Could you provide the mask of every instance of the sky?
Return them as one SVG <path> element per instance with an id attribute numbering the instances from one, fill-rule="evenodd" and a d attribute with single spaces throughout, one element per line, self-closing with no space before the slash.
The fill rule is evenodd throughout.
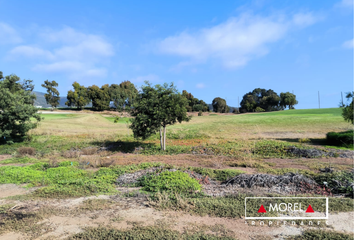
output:
<path id="1" fill-rule="evenodd" d="M 59 83 L 58 89 L 61 96 L 66 96 L 68 90 L 72 89 L 72 83 L 76 81 L 85 86 L 111 84 L 129 80 L 139 88 L 146 80 L 154 84 L 174 83 L 179 91 L 186 90 L 209 104 L 216 96 L 226 99 L 228 105 L 237 107 L 243 95 L 257 88 L 271 89 L 278 93 L 285 92 L 294 92 L 299 103 L 295 108 L 299 109 L 318 108 L 318 91 L 320 94 L 321 108 L 338 107 L 342 93 L 353 91 L 353 0 L 328 0 L 314 1 L 292 0 L 225 0 L 221 1 L 209 0 L 180 0 L 176 1 L 140 0 L 123 1 L 103 0 L 51 0 L 0 0 L 0 70 L 6 75 L 15 74 L 22 79 L 30 79 L 34 81 L 35 91 L 46 92 L 40 85 L 46 80 L 54 80 Z"/>

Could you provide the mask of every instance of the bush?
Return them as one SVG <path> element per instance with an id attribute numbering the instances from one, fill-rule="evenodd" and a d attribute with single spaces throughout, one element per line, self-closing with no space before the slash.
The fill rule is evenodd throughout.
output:
<path id="1" fill-rule="evenodd" d="M 201 186 L 196 179 L 191 178 L 188 174 L 180 171 L 165 171 L 157 175 L 153 174 L 142 177 L 139 181 L 139 185 L 143 187 L 143 190 L 151 192 L 162 192 L 164 191 L 172 193 L 188 193 L 197 191 L 201 190 Z"/>
<path id="2" fill-rule="evenodd" d="M 259 107 L 258 106 L 255 110 L 255 112 L 265 112 L 265 110 Z"/>
<path id="3" fill-rule="evenodd" d="M 28 155 L 33 156 L 35 153 L 36 152 L 34 148 L 30 147 L 22 147 L 18 148 L 17 152 L 21 155 Z"/>
<path id="4" fill-rule="evenodd" d="M 345 146 L 352 145 L 353 143 L 353 130 L 348 130 L 350 131 L 340 132 L 331 132 L 327 133 L 326 137 L 327 141 L 327 144 L 337 146 Z"/>
<path id="5" fill-rule="evenodd" d="M 117 115 L 114 120 L 114 123 L 118 123 L 120 119 L 119 115 L 118 117 Z"/>
<path id="6" fill-rule="evenodd" d="M 203 112 L 201 111 L 199 111 L 198 114 L 198 116 L 203 116 Z"/>

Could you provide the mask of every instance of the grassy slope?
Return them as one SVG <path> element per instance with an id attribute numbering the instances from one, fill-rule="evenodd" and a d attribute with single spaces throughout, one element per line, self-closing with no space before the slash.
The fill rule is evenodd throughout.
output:
<path id="1" fill-rule="evenodd" d="M 226 139 L 232 139 L 246 137 L 252 137 L 252 134 L 275 132 L 314 133 L 321 133 L 325 138 L 325 134 L 330 131 L 341 131 L 349 129 L 352 126 L 343 120 L 341 116 L 341 109 L 337 108 L 330 109 L 317 109 L 295 110 L 289 110 L 277 112 L 232 115 L 205 116 L 195 117 L 188 123 L 177 124 L 169 128 L 179 130 L 191 129 L 200 131 L 207 134 L 212 137 L 222 137 Z"/>

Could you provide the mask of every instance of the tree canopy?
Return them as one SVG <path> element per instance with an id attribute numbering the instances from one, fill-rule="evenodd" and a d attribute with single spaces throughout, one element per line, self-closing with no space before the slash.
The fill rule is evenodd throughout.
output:
<path id="1" fill-rule="evenodd" d="M 81 109 L 85 106 L 90 102 L 87 89 L 83 86 L 76 82 L 75 81 L 72 85 L 75 91 L 69 90 L 67 96 L 68 101 L 65 104 L 70 107 L 78 107 L 76 108 Z"/>
<path id="2" fill-rule="evenodd" d="M 45 98 L 48 105 L 49 103 L 52 107 L 52 111 L 54 107 L 56 108 L 59 104 L 60 99 L 59 95 L 59 91 L 55 88 L 58 87 L 58 83 L 55 81 L 50 81 L 46 80 L 41 86 L 45 88 L 46 88 L 47 94 L 44 95 Z"/>
<path id="3" fill-rule="evenodd" d="M 184 91 L 183 89 L 182 94 L 186 99 L 187 97 L 188 103 L 186 107 L 188 112 L 197 112 L 201 111 L 204 112 L 209 111 L 209 106 L 203 100 L 199 100 L 199 99 L 194 97 L 191 93 L 188 93 L 185 89 Z"/>
<path id="4" fill-rule="evenodd" d="M 4 78 L 2 72 L 0 72 L 0 142 L 13 143 L 14 139 L 22 138 L 31 129 L 35 128 L 41 119 L 39 114 L 37 112 L 37 108 L 33 106 L 34 101 L 37 97 L 32 93 L 34 86 L 31 80 L 24 80 L 21 84 L 19 76 L 13 75 L 9 75 Z M 34 118 L 36 121 L 32 123 L 31 118 Z"/>
<path id="5" fill-rule="evenodd" d="M 92 102 L 92 106 L 94 110 L 101 111 L 108 109 L 109 109 L 110 100 L 109 89 L 109 85 L 107 84 L 105 85 L 103 85 L 100 89 L 98 86 L 94 85 L 87 88 L 87 93 L 88 97 Z"/>
<path id="6" fill-rule="evenodd" d="M 285 109 L 287 105 L 291 110 L 298 103 L 294 94 L 288 92 L 279 94 L 280 96 L 274 91 L 271 89 L 267 90 L 265 89 L 257 88 L 250 92 L 246 93 L 243 97 L 241 103 L 240 102 L 241 107 L 240 112 L 254 112 L 271 111 L 275 111 Z"/>
<path id="7" fill-rule="evenodd" d="M 229 108 L 226 103 L 226 100 L 219 97 L 215 98 L 214 98 L 212 102 L 213 110 L 214 112 L 225 113 L 229 112 Z"/>
<path id="8" fill-rule="evenodd" d="M 187 121 L 191 120 L 187 115 L 187 110 L 186 108 L 188 100 L 179 93 L 173 83 L 169 84 L 159 85 L 152 86 L 149 82 L 145 82 L 146 85 L 142 86 L 141 90 L 136 99 L 133 105 L 134 108 L 132 112 L 133 120 L 132 118 L 130 127 L 132 130 L 135 138 L 141 138 L 145 139 L 159 131 L 160 133 L 160 140 L 161 150 L 166 150 L 166 128 L 168 125 L 172 125 L 178 122 Z"/>
<path id="9" fill-rule="evenodd" d="M 342 111 L 342 115 L 344 119 L 345 120 L 352 123 L 353 125 L 353 117 L 354 97 L 354 91 L 352 92 L 348 92 L 346 96 L 347 100 L 349 103 L 344 107 L 343 107 Z"/>
<path id="10" fill-rule="evenodd" d="M 287 93 L 281 93 L 280 96 L 280 105 L 282 109 L 285 109 L 288 105 L 289 109 L 294 109 L 294 105 L 298 104 L 298 101 L 296 99 L 296 95 L 293 94 L 289 92 L 285 92 Z"/>
<path id="11" fill-rule="evenodd" d="M 138 91 L 134 85 L 129 81 L 125 81 L 119 84 L 113 84 L 109 87 L 109 91 L 110 97 L 111 100 L 118 111 L 126 110 L 130 110 L 130 108 L 132 105 L 138 94 Z"/>

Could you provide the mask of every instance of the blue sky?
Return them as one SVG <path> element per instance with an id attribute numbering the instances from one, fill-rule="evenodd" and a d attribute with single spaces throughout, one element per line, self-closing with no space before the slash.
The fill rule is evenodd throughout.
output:
<path id="1" fill-rule="evenodd" d="M 34 90 L 44 92 L 40 85 L 46 80 L 56 80 L 59 84 L 59 91 L 63 97 L 71 89 L 71 85 L 75 80 L 86 86 L 119 83 L 127 79 L 140 87 L 146 79 L 155 84 L 174 81 L 180 91 L 185 90 L 210 104 L 215 97 L 221 97 L 227 100 L 228 105 L 238 106 L 238 99 L 255 88 L 272 89 L 278 93 L 294 91 L 299 102 L 296 108 L 318 108 L 318 90 L 321 95 L 321 108 L 338 106 L 341 92 L 347 92 L 353 90 L 353 0 L 326 1 L 278 0 L 232 1 L 226 0 L 160 1 L 154 0 L 144 1 L 72 0 L 50 1 L 34 0 L 30 1 L 0 0 L 0 70 L 6 75 L 15 74 L 24 79 L 33 79 L 36 86 Z"/>

